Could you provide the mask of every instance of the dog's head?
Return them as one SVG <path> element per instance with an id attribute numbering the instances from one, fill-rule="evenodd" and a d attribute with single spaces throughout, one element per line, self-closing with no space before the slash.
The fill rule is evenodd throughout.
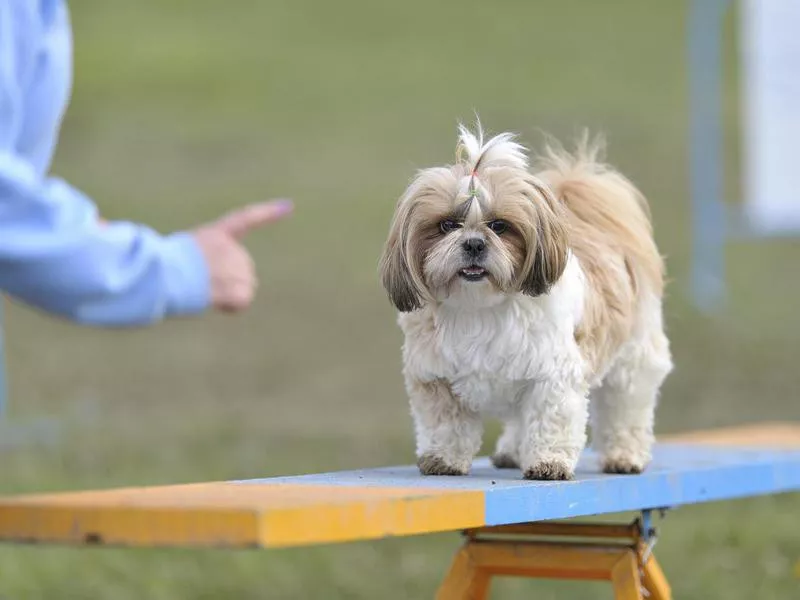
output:
<path id="1" fill-rule="evenodd" d="M 548 187 L 529 172 L 526 151 L 508 132 L 485 141 L 479 125 L 477 136 L 461 126 L 455 165 L 422 170 L 399 199 L 380 263 L 381 280 L 395 306 L 404 313 L 419 308 L 428 302 L 463 302 L 489 304 L 508 294 L 521 293 L 536 296 L 547 292 L 562 274 L 567 261 L 567 242 L 562 207 Z"/>

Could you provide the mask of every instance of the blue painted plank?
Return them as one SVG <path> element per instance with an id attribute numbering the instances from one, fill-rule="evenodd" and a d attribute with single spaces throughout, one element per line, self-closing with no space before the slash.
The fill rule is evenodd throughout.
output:
<path id="1" fill-rule="evenodd" d="M 443 488 L 485 491 L 486 497 L 486 525 L 493 525 L 614 513 L 796 491 L 800 491 L 800 450 L 766 450 L 717 447 L 683 444 L 658 444 L 654 451 L 654 460 L 644 474 L 632 476 L 603 474 L 599 471 L 596 458 L 590 450 L 585 452 L 576 472 L 576 480 L 568 482 L 534 482 L 522 480 L 519 470 L 496 470 L 485 457 L 477 460 L 470 475 L 465 477 L 422 477 L 414 466 L 408 466 L 237 481 L 242 484 L 323 484 L 365 487 Z"/>
<path id="2" fill-rule="evenodd" d="M 658 459 L 644 474 L 637 476 L 596 476 L 583 478 L 573 482 L 546 484 L 539 493 L 531 493 L 523 487 L 493 489 L 486 492 L 486 524 L 490 525 L 575 517 L 691 504 L 800 490 L 800 453 L 792 458 L 783 456 L 731 464 L 726 461 L 710 466 L 695 465 L 682 469 L 660 464 Z"/>

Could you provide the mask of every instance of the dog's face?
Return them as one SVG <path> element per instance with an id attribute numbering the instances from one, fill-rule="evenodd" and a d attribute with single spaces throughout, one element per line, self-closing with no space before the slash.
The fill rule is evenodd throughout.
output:
<path id="1" fill-rule="evenodd" d="M 400 311 L 411 311 L 428 302 L 451 302 L 490 303 L 504 295 L 520 292 L 534 296 L 545 293 L 560 276 L 566 264 L 567 243 L 560 206 L 546 186 L 528 172 L 523 150 L 508 134 L 497 136 L 485 144 L 462 128 L 459 149 L 467 158 L 449 167 L 437 167 L 422 171 L 399 200 L 381 262 L 381 272 L 383 283 L 393 303 Z"/>

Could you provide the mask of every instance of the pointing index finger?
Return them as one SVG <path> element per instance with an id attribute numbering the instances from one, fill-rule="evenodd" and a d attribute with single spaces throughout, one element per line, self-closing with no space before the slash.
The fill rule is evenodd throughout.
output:
<path id="1" fill-rule="evenodd" d="M 230 235 L 239 239 L 251 231 L 288 216 L 293 211 L 293 203 L 289 200 L 274 200 L 255 203 L 233 211 L 223 217 L 217 222 L 217 226 L 223 229 Z"/>

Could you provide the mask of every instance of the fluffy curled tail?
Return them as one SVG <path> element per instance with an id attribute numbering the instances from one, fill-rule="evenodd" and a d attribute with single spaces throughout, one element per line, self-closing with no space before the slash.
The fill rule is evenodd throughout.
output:
<path id="1" fill-rule="evenodd" d="M 606 145 L 600 136 L 591 139 L 587 131 L 577 141 L 574 152 L 568 151 L 555 141 L 549 140 L 542 154 L 536 158 L 538 176 L 546 182 L 568 210 L 571 244 L 576 253 L 594 257 L 598 251 L 612 249 L 622 254 L 636 288 L 645 283 L 653 292 L 662 293 L 664 282 L 664 262 L 655 244 L 648 202 L 641 192 L 628 178 L 601 160 Z"/>

